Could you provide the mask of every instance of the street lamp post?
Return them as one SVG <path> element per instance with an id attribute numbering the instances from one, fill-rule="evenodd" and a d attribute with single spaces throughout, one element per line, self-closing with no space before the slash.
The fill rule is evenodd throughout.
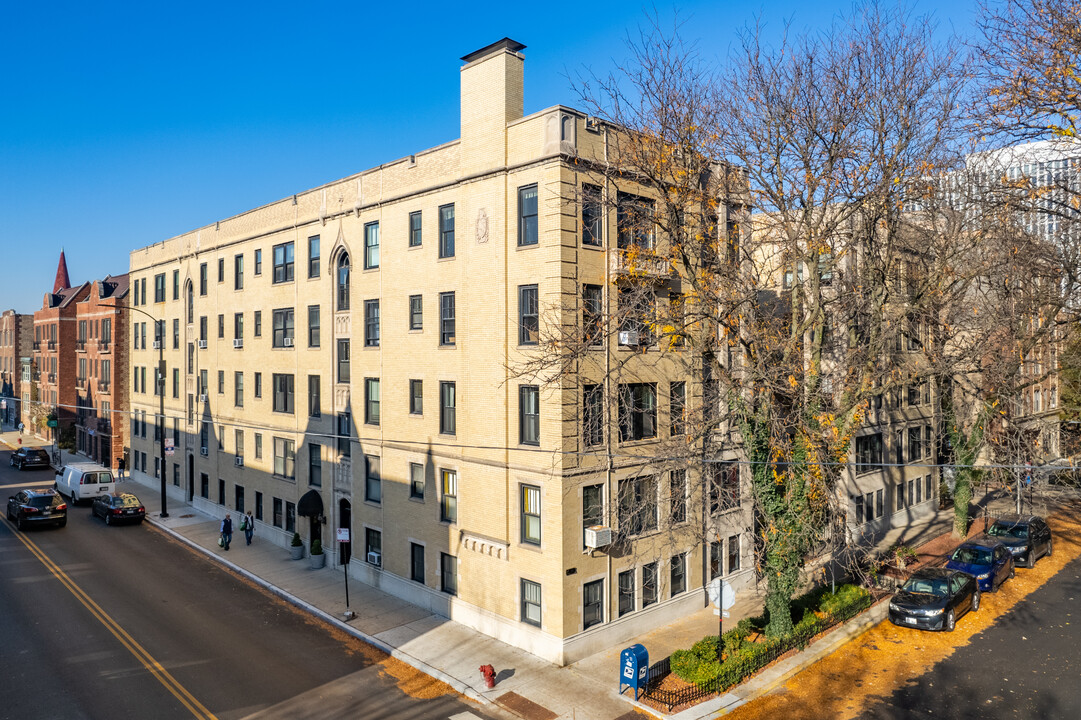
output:
<path id="1" fill-rule="evenodd" d="M 160 321 L 155 317 L 147 312 L 129 305 L 121 307 L 143 314 L 152 320 L 154 324 L 159 353 L 156 384 L 159 398 L 159 412 L 156 425 L 159 436 L 159 455 L 160 499 L 161 509 L 158 517 L 167 518 L 169 515 L 167 509 L 166 462 L 165 446 L 164 407 L 165 376 L 164 347 L 164 321 Z"/>

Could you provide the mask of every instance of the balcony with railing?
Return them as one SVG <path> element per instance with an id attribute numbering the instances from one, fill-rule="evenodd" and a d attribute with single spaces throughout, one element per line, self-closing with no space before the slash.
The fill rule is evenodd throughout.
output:
<path id="1" fill-rule="evenodd" d="M 82 352 L 86 352 L 86 342 L 85 338 L 81 338 L 76 341 L 76 351 Z"/>
<path id="2" fill-rule="evenodd" d="M 47 378 L 47 382 L 51 384 L 55 384 L 56 382 L 57 374 L 55 373 L 48 373 Z"/>
<path id="3" fill-rule="evenodd" d="M 613 274 L 626 277 L 665 278 L 672 274 L 672 268 L 670 260 L 650 248 L 636 245 L 632 245 L 627 248 L 614 250 L 610 256 L 610 268 Z"/>
<path id="4" fill-rule="evenodd" d="M 41 342 L 39 341 L 33 341 L 32 345 L 32 349 L 35 351 L 39 351 L 41 348 Z"/>
<path id="5" fill-rule="evenodd" d="M 111 344 L 109 339 L 98 339 L 98 348 L 99 352 L 109 352 L 111 348 Z"/>
<path id="6" fill-rule="evenodd" d="M 104 393 L 110 393 L 110 382 L 107 380 L 99 380 L 97 384 L 97 388 L 99 392 Z"/>
<path id="7" fill-rule="evenodd" d="M 49 340 L 47 344 L 47 349 L 50 351 L 55 351 L 57 348 L 57 341 L 55 340 Z"/>

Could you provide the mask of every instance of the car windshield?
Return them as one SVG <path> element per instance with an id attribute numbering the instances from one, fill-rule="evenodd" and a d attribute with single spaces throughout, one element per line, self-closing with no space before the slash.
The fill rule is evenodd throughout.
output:
<path id="1" fill-rule="evenodd" d="M 991 551 L 985 548 L 968 546 L 961 546 L 953 552 L 951 559 L 957 562 L 980 565 L 986 565 L 991 563 Z"/>
<path id="2" fill-rule="evenodd" d="M 1027 539 L 1028 535 L 1028 529 L 1026 525 L 1013 525 L 1002 523 L 997 523 L 992 526 L 988 532 L 989 535 L 997 537 L 1009 537 L 1021 539 Z"/>
<path id="3" fill-rule="evenodd" d="M 907 592 L 929 594 L 937 596 L 947 596 L 947 584 L 945 578 L 927 578 L 915 577 L 908 580 L 901 589 Z"/>

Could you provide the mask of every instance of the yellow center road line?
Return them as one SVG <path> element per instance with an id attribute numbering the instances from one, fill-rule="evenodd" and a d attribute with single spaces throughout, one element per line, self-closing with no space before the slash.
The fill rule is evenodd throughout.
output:
<path id="1" fill-rule="evenodd" d="M 91 613 L 109 632 L 115 636 L 156 679 L 190 711 L 194 717 L 206 720 L 217 720 L 214 714 L 205 707 L 185 688 L 144 648 L 136 641 L 31 540 L 22 533 L 16 531 L 6 517 L 3 521 L 13 534 Z"/>

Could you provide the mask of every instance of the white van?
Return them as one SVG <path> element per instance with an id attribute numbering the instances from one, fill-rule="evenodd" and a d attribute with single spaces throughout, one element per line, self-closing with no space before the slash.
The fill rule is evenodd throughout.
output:
<path id="1" fill-rule="evenodd" d="M 56 490 L 70 497 L 72 504 L 77 505 L 80 501 L 92 499 L 97 496 L 114 493 L 116 489 L 114 477 L 109 469 L 93 463 L 74 463 L 65 466 L 56 476 Z"/>

